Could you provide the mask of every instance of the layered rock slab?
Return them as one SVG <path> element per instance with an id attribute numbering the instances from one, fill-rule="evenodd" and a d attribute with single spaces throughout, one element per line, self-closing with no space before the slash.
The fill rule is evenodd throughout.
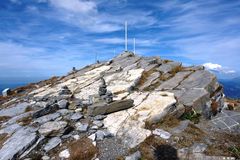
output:
<path id="1" fill-rule="evenodd" d="M 170 107 L 176 103 L 176 101 L 174 97 L 174 94 L 167 92 L 153 92 L 149 95 L 145 95 L 145 97 L 140 100 L 141 102 L 139 103 L 139 99 L 133 100 L 137 102 L 134 102 L 139 104 L 139 105 L 134 107 L 127 110 L 122 111 L 110 114 L 104 119 L 104 123 L 105 127 L 107 127 L 110 132 L 123 140 L 124 144 L 128 147 L 134 147 L 143 141 L 151 134 L 151 130 L 145 129 L 145 122 L 153 123 L 157 121 L 167 114 L 167 111 L 168 113 Z"/>
<path id="2" fill-rule="evenodd" d="M 25 127 L 15 132 L 4 144 L 0 151 L 0 160 L 16 159 L 19 156 L 31 146 L 37 141 L 38 137 L 36 133 L 32 128 Z"/>

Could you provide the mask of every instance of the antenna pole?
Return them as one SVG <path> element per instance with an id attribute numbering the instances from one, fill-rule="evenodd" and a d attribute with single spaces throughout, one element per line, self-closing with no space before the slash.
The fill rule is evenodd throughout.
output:
<path id="1" fill-rule="evenodd" d="M 125 51 L 129 50 L 128 49 L 127 42 L 128 44 L 128 36 L 127 33 L 128 35 L 127 31 L 128 33 L 127 29 L 128 31 L 127 25 L 127 21 L 125 21 Z"/>
<path id="2" fill-rule="evenodd" d="M 134 54 L 136 54 L 136 49 L 135 51 L 136 47 L 135 49 L 136 41 L 134 37 L 133 42 Z"/>

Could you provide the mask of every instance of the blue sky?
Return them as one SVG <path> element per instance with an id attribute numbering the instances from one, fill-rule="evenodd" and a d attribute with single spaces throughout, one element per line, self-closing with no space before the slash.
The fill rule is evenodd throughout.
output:
<path id="1" fill-rule="evenodd" d="M 240 0 L 194 0 L 192 1 L 182 0 L 87 0 L 2 0 L 0 2 L 0 81 L 8 80 L 15 81 L 20 81 L 24 79 L 39 79 L 55 75 L 62 75 L 67 73 L 74 66 L 79 68 L 85 65 L 94 63 L 96 53 L 101 61 L 107 59 L 114 57 L 114 53 L 121 53 L 124 49 L 124 21 L 128 21 L 129 26 L 129 50 L 132 50 L 132 39 L 136 37 L 136 53 L 147 56 L 156 55 L 166 58 L 183 62 L 185 64 L 204 64 L 210 69 L 227 74 L 237 74 L 240 69 Z"/>

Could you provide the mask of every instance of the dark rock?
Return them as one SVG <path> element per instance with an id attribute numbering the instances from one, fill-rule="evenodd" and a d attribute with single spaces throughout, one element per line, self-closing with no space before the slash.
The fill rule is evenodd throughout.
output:
<path id="1" fill-rule="evenodd" d="M 88 115 L 94 116 L 98 115 L 107 114 L 118 111 L 125 109 L 127 109 L 133 106 L 133 103 L 134 101 L 130 99 L 126 100 L 121 100 L 113 102 L 109 104 L 108 104 L 104 102 L 97 103 L 92 105 L 88 107 Z"/>
<path id="2" fill-rule="evenodd" d="M 59 94 L 60 95 L 68 95 L 72 94 L 72 93 L 67 86 L 63 86 L 60 91 Z"/>
<path id="3" fill-rule="evenodd" d="M 58 110 L 59 108 L 57 104 L 53 104 L 55 105 L 49 105 L 42 109 L 38 111 L 33 114 L 33 118 L 38 118 L 47 114 L 53 113 L 54 112 Z"/>

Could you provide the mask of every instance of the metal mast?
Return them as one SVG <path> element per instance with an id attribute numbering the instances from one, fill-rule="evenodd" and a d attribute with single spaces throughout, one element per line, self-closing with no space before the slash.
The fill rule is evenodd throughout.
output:
<path id="1" fill-rule="evenodd" d="M 133 40 L 133 44 L 134 54 L 136 54 L 136 49 L 135 51 L 136 47 L 135 49 L 136 45 L 135 47 L 136 43 L 135 37 Z"/>
<path id="2" fill-rule="evenodd" d="M 128 49 L 128 45 L 127 47 L 128 43 L 128 34 L 127 31 L 128 33 L 127 28 L 128 30 L 127 25 L 127 21 L 125 21 L 125 51 L 129 50 Z"/>

